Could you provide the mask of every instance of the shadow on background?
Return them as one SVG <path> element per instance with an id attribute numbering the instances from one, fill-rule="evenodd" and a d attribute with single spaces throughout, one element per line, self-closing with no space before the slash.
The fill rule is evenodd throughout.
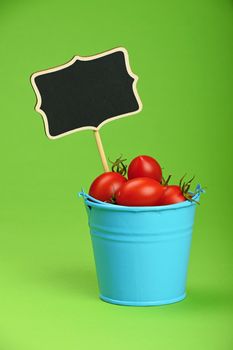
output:
<path id="1" fill-rule="evenodd" d="M 93 298 L 98 299 L 98 287 L 95 272 L 88 269 L 80 269 L 76 267 L 67 268 L 61 267 L 63 268 L 50 270 L 46 274 L 46 281 L 49 286 L 55 288 L 59 291 L 63 292 L 65 291 L 69 294 L 74 294 L 88 297 L 89 298 Z"/>
<path id="2" fill-rule="evenodd" d="M 231 312 L 233 305 L 233 293 L 230 289 L 226 290 L 221 290 L 214 287 L 210 288 L 210 286 L 194 287 L 188 289 L 186 299 L 182 302 L 178 303 L 180 307 L 180 311 L 189 312 L 209 312 L 213 311 L 214 313 L 224 311 L 226 313 L 227 309 Z"/>

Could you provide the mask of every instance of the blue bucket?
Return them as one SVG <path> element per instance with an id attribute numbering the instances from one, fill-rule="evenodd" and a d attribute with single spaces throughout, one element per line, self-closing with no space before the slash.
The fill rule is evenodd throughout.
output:
<path id="1" fill-rule="evenodd" d="M 109 204 L 96 200 L 83 192 L 78 195 L 83 196 L 87 212 L 96 266 L 97 277 L 101 299 L 110 303 L 124 305 L 144 306 L 170 304 L 184 299 L 186 295 L 186 280 L 196 203 L 188 201 L 172 205 L 147 207 L 131 207 Z M 200 192 L 194 198 L 199 201 Z"/>

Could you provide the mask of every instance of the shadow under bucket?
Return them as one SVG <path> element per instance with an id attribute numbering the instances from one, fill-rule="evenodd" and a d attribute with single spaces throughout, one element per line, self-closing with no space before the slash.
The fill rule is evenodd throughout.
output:
<path id="1" fill-rule="evenodd" d="M 83 192 L 78 195 L 84 196 L 84 201 L 87 211 L 96 267 L 97 276 L 101 299 L 107 302 L 116 304 L 140 306 L 160 305 L 178 302 L 186 297 L 186 280 L 196 203 L 188 201 L 167 206 L 139 207 L 131 207 L 109 204 L 96 200 Z M 199 201 L 200 192 L 194 198 Z"/>

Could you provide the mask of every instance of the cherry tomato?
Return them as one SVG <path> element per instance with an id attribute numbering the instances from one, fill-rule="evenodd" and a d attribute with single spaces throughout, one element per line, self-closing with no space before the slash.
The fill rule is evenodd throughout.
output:
<path id="1" fill-rule="evenodd" d="M 158 202 L 163 193 L 163 186 L 157 181 L 151 178 L 145 177 L 141 177 L 129 180 L 123 184 L 115 194 L 115 199 L 117 204 L 127 206 L 155 206 Z"/>
<path id="2" fill-rule="evenodd" d="M 158 162 L 153 158 L 149 156 L 143 155 L 142 155 L 133 159 L 130 164 L 128 170 L 128 178 L 131 179 L 139 177 L 148 177 L 158 181 L 159 182 L 161 182 L 162 178 L 162 171 L 160 166 Z"/>
<path id="3" fill-rule="evenodd" d="M 183 194 L 181 189 L 180 186 L 176 185 L 166 185 L 168 186 L 164 186 L 164 190 L 159 202 L 159 205 L 168 205 L 177 203 L 185 201 L 186 199 Z"/>
<path id="4" fill-rule="evenodd" d="M 106 202 L 111 202 L 111 200 L 114 196 L 116 191 L 127 181 L 125 177 L 120 174 L 116 172 L 106 172 L 97 177 L 92 183 L 89 190 L 89 195 L 99 200 Z"/>

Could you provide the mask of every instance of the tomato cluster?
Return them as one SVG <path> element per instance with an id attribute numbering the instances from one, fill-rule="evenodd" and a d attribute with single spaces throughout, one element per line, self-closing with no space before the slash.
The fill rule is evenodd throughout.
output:
<path id="1" fill-rule="evenodd" d="M 185 201 L 187 199 L 192 201 L 192 195 L 188 192 L 192 179 L 186 183 L 182 183 L 182 179 L 179 185 L 168 185 L 168 181 L 170 178 L 166 181 L 163 179 L 161 167 L 157 160 L 152 157 L 144 155 L 140 155 L 133 159 L 130 164 L 127 171 L 128 179 L 123 175 L 126 175 L 126 167 L 122 162 L 120 157 L 115 163 L 114 161 L 112 169 L 117 168 L 118 173 L 114 171 L 104 173 L 97 177 L 90 186 L 89 195 L 101 201 L 126 206 L 149 206 L 168 205 Z"/>

